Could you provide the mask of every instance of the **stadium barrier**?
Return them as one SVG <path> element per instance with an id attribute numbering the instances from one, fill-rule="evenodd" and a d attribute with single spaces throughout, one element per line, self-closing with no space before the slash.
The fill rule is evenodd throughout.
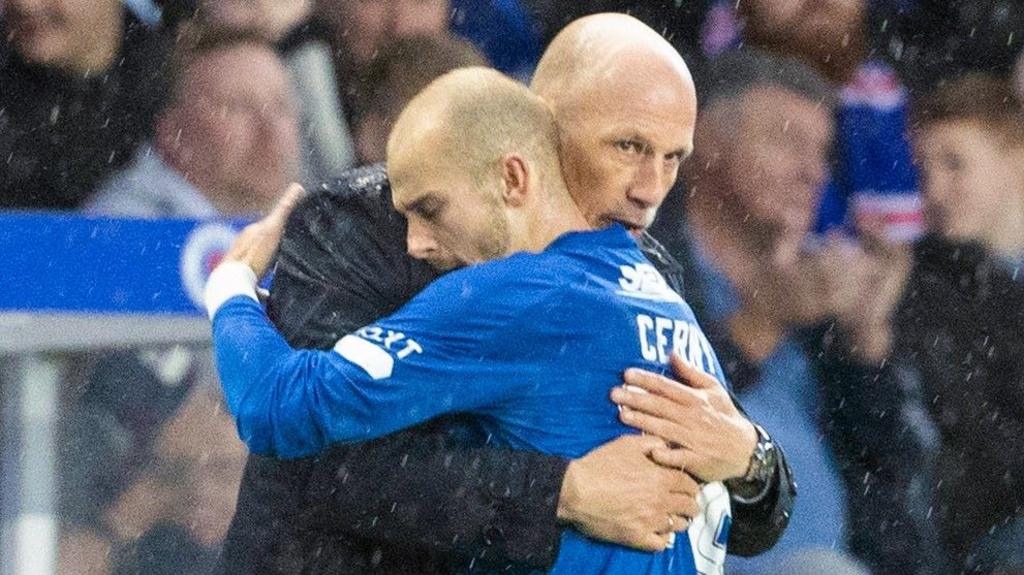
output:
<path id="1" fill-rule="evenodd" d="M 75 368 L 69 358 L 72 353 L 165 344 L 209 345 L 211 331 L 202 306 L 202 292 L 206 279 L 243 222 L 183 220 L 140 220 L 29 213 L 0 214 L 0 250 L 3 260 L 0 288 L 0 403 L 2 410 L 3 453 L 0 462 L 0 575 L 48 575 L 56 572 L 58 538 L 56 433 L 61 381 Z"/>

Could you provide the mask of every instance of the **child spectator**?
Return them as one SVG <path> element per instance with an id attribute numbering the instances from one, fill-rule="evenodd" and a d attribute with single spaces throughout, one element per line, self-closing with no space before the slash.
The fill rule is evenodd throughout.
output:
<path id="1" fill-rule="evenodd" d="M 976 73 L 951 81 L 917 103 L 913 117 L 915 155 L 919 166 L 926 220 L 929 230 L 955 240 L 973 240 L 981 242 L 1008 262 L 1018 265 L 1024 260 L 1024 110 L 1007 82 L 994 76 Z"/>

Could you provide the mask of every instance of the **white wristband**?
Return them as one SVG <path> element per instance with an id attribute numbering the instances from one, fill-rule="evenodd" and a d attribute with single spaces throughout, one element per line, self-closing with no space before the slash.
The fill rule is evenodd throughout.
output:
<path id="1" fill-rule="evenodd" d="M 226 261 L 217 266 L 211 274 L 205 286 L 205 302 L 207 311 L 211 320 L 222 305 L 228 300 L 235 296 L 242 295 L 249 297 L 255 301 L 259 301 L 255 290 L 258 280 L 254 271 L 247 265 L 239 261 Z"/>

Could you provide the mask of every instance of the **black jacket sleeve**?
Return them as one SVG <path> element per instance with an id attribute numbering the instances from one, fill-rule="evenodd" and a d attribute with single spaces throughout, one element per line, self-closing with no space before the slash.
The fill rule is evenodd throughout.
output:
<path id="1" fill-rule="evenodd" d="M 787 527 L 796 495 L 796 486 L 792 472 L 787 463 L 782 446 L 778 445 L 778 463 L 773 481 L 764 497 L 755 502 L 747 503 L 732 499 L 732 513 L 733 521 L 728 538 L 728 554 L 747 557 L 757 555 L 766 551 L 775 545 Z M 695 274 L 687 273 L 687 269 L 672 254 L 684 257 L 689 253 L 681 236 L 676 232 L 663 234 L 669 241 L 667 248 L 649 234 L 642 236 L 641 247 L 645 254 L 664 276 L 672 288 L 685 297 L 684 288 L 691 285 L 698 293 L 700 288 Z M 730 340 L 712 326 L 707 326 L 716 352 L 729 380 L 736 385 L 758 377 L 758 367 L 750 363 Z M 746 414 L 737 398 L 730 391 L 730 395 L 740 411 Z M 701 309 L 697 302 L 690 302 L 699 318 Z"/>
<path id="2" fill-rule="evenodd" d="M 469 557 L 489 563 L 521 563 L 544 569 L 552 565 L 560 537 L 556 525 L 557 500 L 568 461 L 562 458 L 505 449 L 467 448 L 465 441 L 454 441 L 449 431 L 453 426 L 432 423 L 370 442 L 334 446 L 313 465 L 303 509 L 303 524 L 319 533 L 337 533 L 362 539 L 392 550 Z M 405 255 L 405 221 L 391 208 L 390 193 L 382 167 L 354 171 L 345 180 L 312 193 L 294 212 L 282 243 L 269 303 L 269 316 L 293 346 L 329 348 L 342 336 L 396 310 L 437 275 L 431 268 Z"/>
<path id="3" fill-rule="evenodd" d="M 424 554 L 438 558 L 435 563 L 454 564 L 483 563 L 503 567 L 511 563 L 543 569 L 550 567 L 557 553 L 559 532 L 554 520 L 557 501 L 567 461 L 535 453 L 482 448 L 469 449 L 451 440 L 452 422 L 438 422 L 368 442 L 336 447 L 322 457 L 311 476 L 304 507 L 305 525 L 317 532 L 347 534 L 373 543 L 393 556 L 412 557 Z"/>

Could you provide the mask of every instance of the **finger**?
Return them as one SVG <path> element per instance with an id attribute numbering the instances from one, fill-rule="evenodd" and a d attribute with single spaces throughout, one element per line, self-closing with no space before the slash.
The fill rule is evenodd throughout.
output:
<path id="1" fill-rule="evenodd" d="M 674 533 L 677 528 L 676 514 L 670 511 L 671 506 L 667 507 L 662 514 L 661 512 L 657 521 L 658 526 L 657 530 L 657 534 L 664 535 Z"/>
<path id="2" fill-rule="evenodd" d="M 289 216 L 305 194 L 304 188 L 300 185 L 296 183 L 291 183 L 264 220 L 264 221 L 271 225 L 278 226 L 284 226 Z"/>
<path id="3" fill-rule="evenodd" d="M 624 380 L 626 384 L 660 396 L 669 398 L 676 403 L 687 405 L 700 401 L 699 395 L 694 393 L 694 390 L 668 377 L 639 369 L 633 368 L 626 370 Z"/>
<path id="4" fill-rule="evenodd" d="M 611 393 L 611 399 L 621 407 L 636 410 L 665 419 L 676 420 L 687 415 L 688 410 L 664 397 L 650 394 L 645 391 L 636 391 L 616 386 Z"/>
<path id="5" fill-rule="evenodd" d="M 685 516 L 681 515 L 676 517 L 675 518 L 675 532 L 680 533 L 685 532 L 689 527 L 691 523 L 690 516 Z"/>
<path id="6" fill-rule="evenodd" d="M 673 352 L 670 356 L 670 364 L 677 379 L 682 382 L 690 385 L 695 388 L 711 388 L 719 386 L 718 380 L 712 376 L 701 371 L 692 366 L 677 353 Z"/>
<path id="7" fill-rule="evenodd" d="M 643 537 L 638 543 L 638 548 L 645 551 L 654 552 L 662 551 L 668 546 L 669 542 L 667 534 L 650 533 L 643 536 Z"/>
<path id="8" fill-rule="evenodd" d="M 694 517 L 700 513 L 700 508 L 695 496 L 689 495 L 677 494 L 670 497 L 668 513 L 673 515 L 673 529 L 678 530 L 680 521 L 678 516 L 689 517 Z"/>
<path id="9" fill-rule="evenodd" d="M 678 493 L 695 498 L 700 490 L 700 483 L 689 473 L 685 471 L 678 473 L 674 480 L 675 483 L 672 489 L 674 493 Z M 693 516 L 693 514 L 688 515 Z"/>
<path id="10" fill-rule="evenodd" d="M 660 448 L 666 448 L 667 444 L 663 438 L 652 435 L 628 434 L 614 441 L 630 444 L 633 447 L 649 457 L 654 450 Z"/>
<path id="11" fill-rule="evenodd" d="M 676 470 L 682 470 L 686 468 L 688 460 L 687 455 L 683 448 L 656 448 L 649 454 L 652 460 L 662 466 Z"/>
<path id="12" fill-rule="evenodd" d="M 685 445 L 685 432 L 678 425 L 671 421 L 649 415 L 633 410 L 621 410 L 619 416 L 621 421 L 625 424 L 644 432 L 658 437 L 666 441 Z"/>

